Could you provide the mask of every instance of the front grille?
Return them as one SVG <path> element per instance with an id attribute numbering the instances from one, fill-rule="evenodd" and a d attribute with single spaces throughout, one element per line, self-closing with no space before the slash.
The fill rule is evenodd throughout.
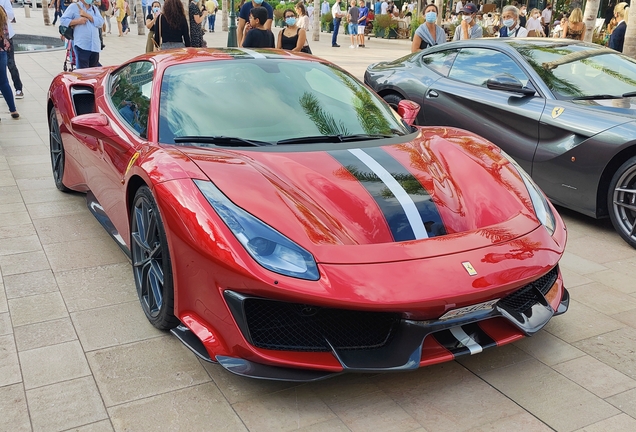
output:
<path id="1" fill-rule="evenodd" d="M 523 287 L 499 301 L 499 304 L 507 309 L 521 314 L 528 310 L 528 309 L 541 300 L 537 291 L 537 290 L 541 292 L 541 294 L 546 295 L 557 279 L 558 275 L 558 265 L 549 272 L 535 281 Z"/>
<path id="2" fill-rule="evenodd" d="M 332 351 L 327 341 L 335 348 L 346 350 L 379 348 L 387 344 L 396 330 L 400 320 L 400 315 L 393 313 L 371 312 L 324 308 L 304 304 L 290 303 L 268 300 L 247 298 L 244 303 L 244 308 L 247 325 L 252 344 L 257 347 L 266 349 L 323 352 Z"/>

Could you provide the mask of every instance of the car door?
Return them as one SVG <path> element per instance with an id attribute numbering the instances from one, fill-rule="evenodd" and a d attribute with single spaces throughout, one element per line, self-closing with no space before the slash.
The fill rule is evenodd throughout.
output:
<path id="1" fill-rule="evenodd" d="M 532 168 L 532 162 L 539 138 L 539 121 L 545 105 L 545 100 L 541 95 L 525 96 L 521 94 L 487 88 L 486 84 L 489 78 L 504 74 L 512 75 L 525 86 L 532 87 L 532 83 L 523 68 L 506 53 L 488 48 L 471 47 L 459 49 L 448 71 L 443 77 L 432 84 L 425 93 L 421 102 L 426 125 L 446 125 L 465 129 L 480 135 L 498 145 L 514 158 L 525 169 L 530 173 Z"/>
<path id="2" fill-rule="evenodd" d="M 106 96 L 108 100 L 105 105 L 110 109 L 111 126 L 122 125 L 116 132 L 120 135 L 117 140 L 101 140 L 101 146 L 104 171 L 102 177 L 101 195 L 96 197 L 119 233 L 124 236 L 128 234 L 128 214 L 126 206 L 124 178 L 137 153 L 147 144 L 146 136 L 148 124 L 154 66 L 151 61 L 139 61 L 130 63 L 113 73 L 111 77 L 109 90 Z"/>

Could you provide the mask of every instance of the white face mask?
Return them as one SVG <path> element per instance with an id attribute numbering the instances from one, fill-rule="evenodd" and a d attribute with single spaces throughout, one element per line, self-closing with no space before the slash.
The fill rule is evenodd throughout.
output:
<path id="1" fill-rule="evenodd" d="M 470 23 L 472 20 L 472 16 L 470 15 L 463 15 L 462 18 L 462 20 L 468 22 L 466 23 Z"/>

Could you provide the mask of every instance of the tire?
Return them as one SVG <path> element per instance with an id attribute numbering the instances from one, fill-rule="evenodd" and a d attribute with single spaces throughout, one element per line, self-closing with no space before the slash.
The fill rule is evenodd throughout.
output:
<path id="1" fill-rule="evenodd" d="M 161 330 L 169 330 L 181 324 L 174 314 L 174 290 L 170 255 L 164 228 L 156 202 L 149 188 L 143 185 L 136 193 L 134 198 L 130 216 L 131 222 L 131 255 L 133 266 L 133 273 L 139 299 L 144 313 L 153 326 Z"/>
<path id="2" fill-rule="evenodd" d="M 636 248 L 636 156 L 626 161 L 615 173 L 610 184 L 608 195 L 608 209 L 613 226 L 623 239 L 632 247 Z"/>
<path id="3" fill-rule="evenodd" d="M 398 94 L 396 93 L 390 93 L 382 97 L 391 107 L 396 113 L 398 110 L 398 105 L 400 101 L 404 100 L 404 98 Z"/>
<path id="4" fill-rule="evenodd" d="M 65 186 L 63 182 L 63 178 L 65 166 L 65 151 L 56 114 L 54 109 L 52 109 L 49 116 L 50 134 L 49 133 L 50 143 L 50 155 L 54 181 L 57 189 L 63 192 L 68 192 L 71 190 Z"/>

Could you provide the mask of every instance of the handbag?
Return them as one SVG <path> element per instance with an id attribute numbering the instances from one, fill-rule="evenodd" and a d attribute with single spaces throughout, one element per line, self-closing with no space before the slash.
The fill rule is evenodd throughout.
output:
<path id="1" fill-rule="evenodd" d="M 153 36 L 152 42 L 154 46 L 154 51 L 159 51 L 161 50 L 162 42 L 162 36 L 161 25 L 162 17 L 160 14 L 157 19 L 158 19 L 158 27 L 159 43 L 157 43 Z"/>
<path id="2" fill-rule="evenodd" d="M 313 54 L 309 46 L 310 45 L 306 45 L 302 47 L 300 51 L 304 53 L 311 54 Z"/>
<path id="3" fill-rule="evenodd" d="M 58 29 L 60 34 L 66 39 L 68 40 L 72 40 L 74 35 L 73 28 L 69 26 L 68 27 L 66 26 L 60 25 Z"/>

